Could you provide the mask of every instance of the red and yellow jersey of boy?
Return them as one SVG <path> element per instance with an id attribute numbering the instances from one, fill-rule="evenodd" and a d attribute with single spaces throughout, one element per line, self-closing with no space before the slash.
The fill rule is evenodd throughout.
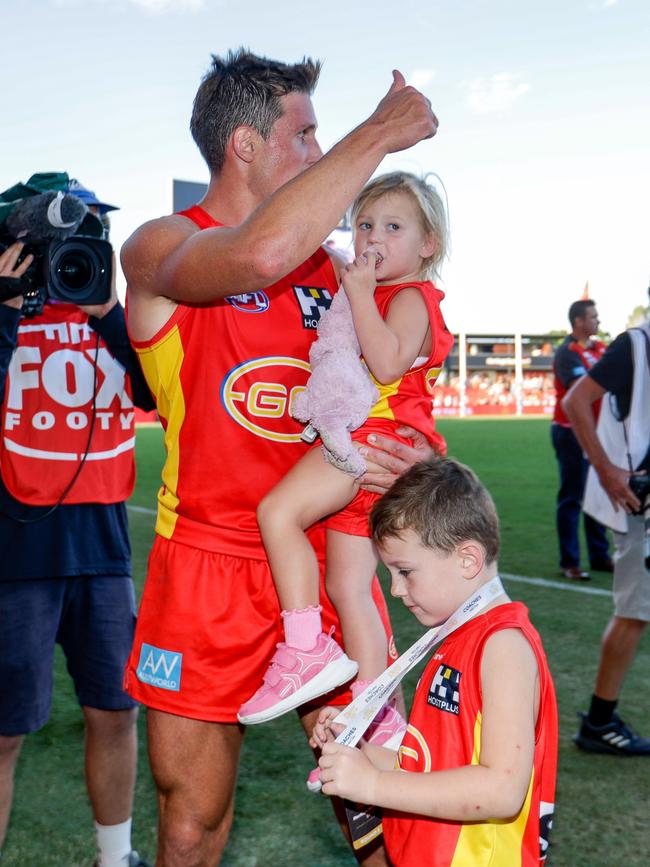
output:
<path id="1" fill-rule="evenodd" d="M 402 867 L 454 867 L 498 865 L 502 867 L 537 867 L 545 861 L 553 812 L 557 763 L 557 710 L 554 689 L 540 637 L 529 621 L 527 610 L 520 602 L 499 606 L 473 619 L 453 633 L 440 647 L 427 666 L 417 687 L 406 733 L 399 752 L 400 767 L 407 772 L 428 772 L 475 764 L 480 761 L 482 706 L 480 671 L 483 649 L 489 636 L 502 629 L 516 628 L 522 631 L 535 653 L 539 670 L 540 704 L 536 726 L 534 762 L 527 794 L 521 810 L 513 819 L 462 823 L 388 812 L 383 818 L 384 835 L 391 862 Z"/>

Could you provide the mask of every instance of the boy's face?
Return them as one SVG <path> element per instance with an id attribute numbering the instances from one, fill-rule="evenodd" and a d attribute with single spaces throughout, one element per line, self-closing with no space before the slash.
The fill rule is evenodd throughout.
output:
<path id="1" fill-rule="evenodd" d="M 391 577 L 391 595 L 401 600 L 421 624 L 429 627 L 441 624 L 453 613 L 470 594 L 472 587 L 468 579 L 467 569 L 463 566 L 463 555 L 457 550 L 449 554 L 423 546 L 418 535 L 411 530 L 403 530 L 401 537 L 391 537 L 385 540 L 379 550 L 380 557 L 390 571 Z"/>

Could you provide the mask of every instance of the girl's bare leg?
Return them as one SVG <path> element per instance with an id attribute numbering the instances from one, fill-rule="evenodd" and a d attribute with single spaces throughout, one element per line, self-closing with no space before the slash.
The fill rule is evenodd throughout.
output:
<path id="1" fill-rule="evenodd" d="M 347 655 L 359 664 L 359 680 L 373 680 L 385 670 L 387 662 L 387 637 L 378 611 L 371 594 L 371 585 L 377 564 L 377 558 L 370 538 L 346 534 L 328 529 L 326 555 L 326 585 L 328 594 L 339 616 Z"/>
<path id="2" fill-rule="evenodd" d="M 320 449 L 316 448 L 309 451 L 262 500 L 257 511 L 257 517 L 281 606 L 285 610 L 303 609 L 319 605 L 319 581 L 317 558 L 304 531 L 322 517 L 339 510 L 350 502 L 358 490 L 358 485 L 352 477 L 332 466 L 324 457 Z"/>

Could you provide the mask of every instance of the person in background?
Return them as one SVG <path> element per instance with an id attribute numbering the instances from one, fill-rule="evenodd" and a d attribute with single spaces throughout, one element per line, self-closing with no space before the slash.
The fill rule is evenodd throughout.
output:
<path id="1" fill-rule="evenodd" d="M 568 316 L 572 331 L 556 350 L 553 367 L 556 398 L 553 420 L 551 427 L 551 437 L 559 468 L 560 486 L 557 497 L 556 521 L 560 553 L 560 569 L 563 576 L 575 580 L 589 580 L 590 574 L 580 567 L 579 525 L 588 464 L 572 428 L 571 423 L 562 407 L 562 399 L 573 383 L 588 371 L 602 356 L 606 348 L 605 344 L 593 336 L 598 333 L 599 321 L 595 302 L 589 299 L 576 301 L 570 306 Z M 592 570 L 612 572 L 613 566 L 609 551 L 609 542 L 605 528 L 590 516 L 584 513 L 584 523 L 589 561 Z M 597 404 L 593 409 L 596 416 L 599 408 Z"/>
<path id="2" fill-rule="evenodd" d="M 62 647 L 84 718 L 86 786 L 94 818 L 98 867 L 148 867 L 131 845 L 131 822 L 137 761 L 136 704 L 122 689 L 123 671 L 132 641 L 135 622 L 135 602 L 125 501 L 135 485 L 133 405 L 150 410 L 154 405 L 126 331 L 124 311 L 116 299 L 114 277 L 111 298 L 105 305 L 83 307 L 46 300 L 41 314 L 23 320 L 21 295 L 0 304 L 0 399 L 3 403 L 0 455 L 0 847 L 5 839 L 13 796 L 15 766 L 25 737 L 45 725 L 50 714 L 55 643 Z M 31 254 L 21 260 L 23 244 L 16 242 L 0 255 L 0 277 L 21 278 L 33 260 Z M 75 181 L 71 187 L 99 218 L 113 209 Z"/>
<path id="3" fill-rule="evenodd" d="M 591 464 L 584 497 L 584 509 L 612 529 L 615 549 L 613 583 L 614 611 L 602 638 L 597 676 L 588 712 L 579 714 L 583 721 L 573 741 L 584 751 L 624 756 L 650 756 L 650 739 L 642 737 L 620 718 L 616 710 L 623 683 L 650 619 L 650 563 L 646 525 L 650 503 L 648 480 L 650 466 L 650 321 L 624 332 L 614 340 L 598 363 L 575 383 L 564 399 L 563 407 L 572 423 L 575 433 Z M 600 400 L 602 405 L 597 427 L 591 407 Z"/>

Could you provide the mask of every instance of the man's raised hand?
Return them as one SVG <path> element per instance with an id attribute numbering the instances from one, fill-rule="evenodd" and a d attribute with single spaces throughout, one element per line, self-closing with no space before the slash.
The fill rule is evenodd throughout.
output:
<path id="1" fill-rule="evenodd" d="M 434 136 L 438 127 L 438 121 L 432 110 L 430 102 L 425 96 L 413 87 L 406 85 L 404 77 L 399 70 L 393 70 L 393 81 L 388 91 L 367 123 L 380 126 L 383 143 L 387 153 L 399 151 L 410 147 L 420 141 Z"/>

